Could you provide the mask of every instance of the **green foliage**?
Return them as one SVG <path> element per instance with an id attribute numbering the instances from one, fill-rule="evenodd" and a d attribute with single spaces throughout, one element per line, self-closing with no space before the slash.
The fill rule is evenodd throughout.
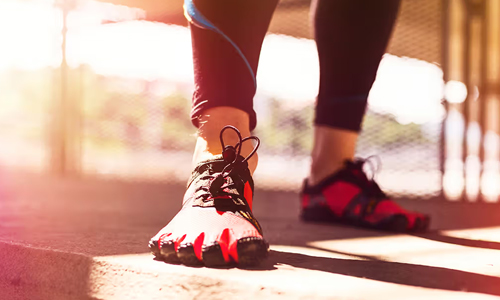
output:
<path id="1" fill-rule="evenodd" d="M 269 99 L 269 117 L 264 120 L 260 120 L 256 133 L 260 138 L 262 142 L 262 148 L 269 153 L 280 154 L 284 153 L 294 155 L 307 155 L 311 152 L 312 146 L 314 109 L 313 105 L 303 107 L 291 106 L 287 105 L 286 101 L 275 99 Z M 358 143 L 358 147 L 375 147 L 388 148 L 401 147 L 407 145 L 426 144 L 433 142 L 423 134 L 421 129 L 421 125 L 412 123 L 403 125 L 397 122 L 393 116 L 384 114 L 378 114 L 368 111 L 363 122 L 363 130 Z"/>
<path id="2" fill-rule="evenodd" d="M 189 138 L 194 135 L 195 129 L 189 119 L 190 101 L 186 96 L 178 92 L 173 93 L 165 96 L 157 95 L 149 91 L 150 83 L 137 80 L 131 83 L 139 88 L 127 88 L 125 80 L 101 77 L 87 71 L 84 78 L 85 92 L 83 109 L 85 124 L 85 142 L 87 147 L 102 151 L 124 151 L 128 149 L 143 149 L 152 148 L 176 150 L 189 148 L 190 151 L 194 145 L 194 138 Z"/>
<path id="3" fill-rule="evenodd" d="M 165 121 L 163 122 L 162 135 L 162 148 L 176 150 L 189 148 L 191 150 L 194 146 L 194 138 L 190 138 L 196 131 L 190 120 L 190 100 L 180 93 L 174 93 L 162 99 L 163 109 L 163 113 L 165 117 Z"/>
<path id="4" fill-rule="evenodd" d="M 262 142 L 262 147 L 266 152 L 274 154 L 305 155 L 309 154 L 312 146 L 312 130 L 313 106 L 300 107 L 292 106 L 287 106 L 286 102 L 272 98 L 268 100 L 269 110 L 268 118 L 261 120 L 256 131 L 256 135 L 258 135 Z"/>
<path id="5" fill-rule="evenodd" d="M 89 68 L 68 69 L 69 94 L 72 101 L 81 101 L 83 138 L 85 147 L 95 150 L 108 152 L 127 151 L 131 149 L 184 150 L 192 150 L 195 140 L 194 135 L 196 131 L 190 120 L 190 95 L 174 89 L 173 93 L 159 95 L 152 92 L 152 86 L 169 83 L 148 82 L 137 80 L 104 77 L 97 75 Z M 57 83 L 60 75 L 60 70 L 47 68 L 39 71 L 12 71 L 0 74 L 1 103 L 3 109 L 0 113 L 0 119 L 6 122 L 18 115 L 25 117 L 29 115 L 31 122 L 40 122 L 40 127 L 32 126 L 29 132 L 19 134 L 35 138 L 43 136 L 43 116 L 50 116 L 53 112 L 60 87 Z M 271 98 L 265 102 L 266 118 L 261 116 L 255 134 L 262 140 L 262 151 L 273 154 L 306 155 L 310 153 L 312 145 L 314 109 L 313 105 L 298 105 L 282 99 Z M 422 133 L 421 126 L 413 123 L 404 125 L 400 124 L 390 115 L 374 113 L 370 111 L 365 116 L 362 133 L 358 146 L 389 148 L 419 144 L 428 144 L 432 142 Z"/>
<path id="6" fill-rule="evenodd" d="M 403 124 L 398 123 L 393 116 L 368 112 L 365 116 L 363 123 L 363 130 L 360 139 L 359 144 L 363 145 L 368 143 L 373 146 L 389 147 L 393 147 L 411 144 L 425 144 L 433 142 L 423 135 L 421 128 L 421 125 L 413 123 Z"/>

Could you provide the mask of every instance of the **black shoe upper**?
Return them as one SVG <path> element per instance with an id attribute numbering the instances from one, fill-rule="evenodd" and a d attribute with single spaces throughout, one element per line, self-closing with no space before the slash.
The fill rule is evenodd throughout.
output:
<path id="1" fill-rule="evenodd" d="M 223 156 L 200 163 L 193 171 L 188 184 L 188 189 L 195 185 L 193 195 L 183 204 L 195 207 L 209 208 L 212 207 L 221 212 L 230 212 L 252 223 L 257 230 L 262 234 L 262 230 L 260 225 L 253 215 L 249 202 L 253 199 L 246 199 L 246 193 L 245 189 L 250 189 L 250 195 L 253 196 L 254 190 L 254 183 L 247 162 L 240 156 L 231 161 Z"/>

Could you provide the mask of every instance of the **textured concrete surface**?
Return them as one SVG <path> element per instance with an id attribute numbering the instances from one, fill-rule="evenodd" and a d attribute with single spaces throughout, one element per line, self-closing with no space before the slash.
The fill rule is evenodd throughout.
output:
<path id="1" fill-rule="evenodd" d="M 256 269 L 244 270 L 236 268 L 216 269 L 188 267 L 156 261 L 148 252 L 147 241 L 174 216 L 179 208 L 184 187 L 161 184 L 144 184 L 107 181 L 71 179 L 59 180 L 24 174 L 11 174 L 4 179 L 0 202 L 0 299 L 220 299 L 225 298 L 254 299 L 258 297 L 272 299 L 500 299 L 500 206 L 492 204 L 462 203 L 448 203 L 436 201 L 402 201 L 404 205 L 432 214 L 434 221 L 431 232 L 419 235 L 393 235 L 367 230 L 321 224 L 305 224 L 297 220 L 298 208 L 297 194 L 288 193 L 256 191 L 255 213 L 263 227 L 272 249 L 269 259 Z"/>

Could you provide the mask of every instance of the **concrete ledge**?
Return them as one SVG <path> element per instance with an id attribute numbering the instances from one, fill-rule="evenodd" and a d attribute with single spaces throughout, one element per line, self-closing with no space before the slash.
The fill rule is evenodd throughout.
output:
<path id="1" fill-rule="evenodd" d="M 258 269 L 244 270 L 235 268 L 219 269 L 199 268 L 168 264 L 154 260 L 150 254 L 141 254 L 95 257 L 5 243 L 0 243 L 0 250 L 2 254 L 0 285 L 2 299 L 226 299 L 381 299 L 500 299 L 493 295 L 500 295 L 500 278 L 492 276 L 413 264 L 357 260 L 345 255 L 318 250 L 304 249 L 296 247 L 275 246 L 270 255 L 269 261 Z M 330 268 L 338 271 L 328 273 L 328 267 L 315 265 L 318 261 L 333 262 Z M 360 277 L 364 273 L 368 278 Z"/>
<path id="2" fill-rule="evenodd" d="M 1 255 L 0 264 L 0 295 L 4 295 L 3 299 L 88 299 L 88 275 L 92 265 L 92 258 L 81 255 L 62 252 L 54 250 L 49 250 L 36 248 L 8 243 L 0 243 L 0 251 Z"/>

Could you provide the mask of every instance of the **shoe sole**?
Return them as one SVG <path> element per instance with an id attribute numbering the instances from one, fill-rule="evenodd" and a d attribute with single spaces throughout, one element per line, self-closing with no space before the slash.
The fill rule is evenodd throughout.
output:
<path id="1" fill-rule="evenodd" d="M 376 224 L 369 223 L 365 221 L 358 219 L 343 218 L 335 215 L 326 207 L 321 206 L 312 207 L 303 209 L 300 216 L 301 219 L 306 222 L 327 223 L 341 224 L 385 231 L 396 232 L 419 232 L 428 230 L 430 223 L 430 217 L 426 216 L 422 218 L 417 218 L 413 227 L 408 230 L 408 220 L 406 216 L 402 214 L 396 214 Z"/>
<path id="2" fill-rule="evenodd" d="M 204 246 L 202 254 L 202 261 L 200 261 L 196 255 L 192 244 L 185 244 L 178 247 L 177 252 L 172 241 L 163 242 L 160 248 L 157 240 L 150 240 L 149 245 L 151 252 L 157 259 L 172 263 L 180 263 L 189 266 L 195 266 L 204 265 L 208 267 L 222 267 L 235 264 L 234 259 L 226 263 L 220 246 L 217 242 L 209 246 Z M 237 248 L 238 262 L 236 265 L 244 268 L 256 266 L 267 258 L 269 251 L 269 244 L 263 239 L 256 237 L 248 237 L 237 240 Z"/>

